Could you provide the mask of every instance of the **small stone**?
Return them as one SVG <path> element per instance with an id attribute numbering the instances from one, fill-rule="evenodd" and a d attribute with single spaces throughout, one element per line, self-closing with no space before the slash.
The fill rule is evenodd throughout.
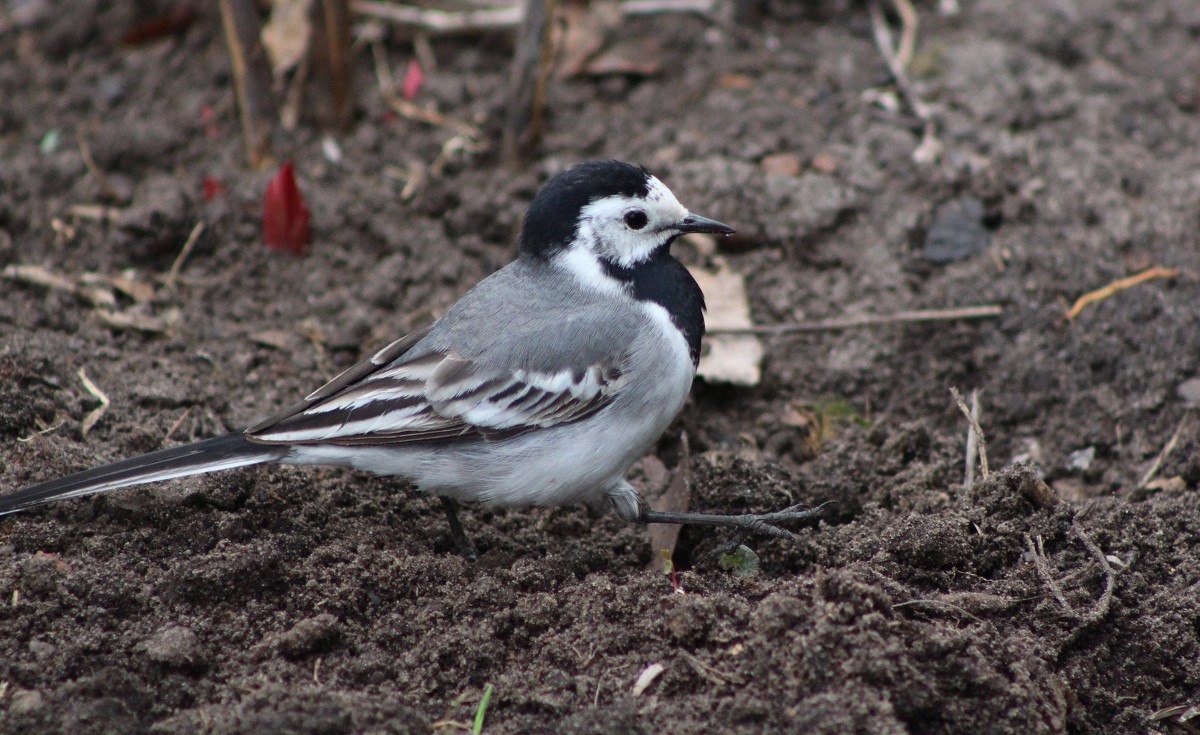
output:
<path id="1" fill-rule="evenodd" d="M 1080 471 L 1085 471 L 1091 468 L 1094 461 L 1096 453 L 1096 447 L 1091 446 L 1072 452 L 1069 457 L 1068 464 L 1070 469 Z"/>
<path id="2" fill-rule="evenodd" d="M 837 156 L 826 153 L 817 153 L 812 159 L 810 163 L 811 168 L 818 172 L 826 174 L 832 174 L 836 172 L 841 165 L 841 161 Z"/>
<path id="3" fill-rule="evenodd" d="M 11 695 L 8 710 L 10 714 L 15 715 L 26 714 L 39 710 L 44 704 L 44 697 L 39 691 L 33 690 L 23 690 L 17 689 Z"/>
<path id="4" fill-rule="evenodd" d="M 28 646 L 30 651 L 37 660 L 42 661 L 46 661 L 54 654 L 57 649 L 55 645 L 46 641 L 38 640 L 31 640 Z"/>
<path id="5" fill-rule="evenodd" d="M 1177 388 L 1177 395 L 1191 406 L 1200 406 L 1200 376 L 1183 381 Z"/>
<path id="6" fill-rule="evenodd" d="M 160 630 L 152 636 L 139 644 L 137 648 L 141 651 L 153 662 L 172 667 L 189 668 L 204 664 L 206 659 L 198 637 L 191 629 L 184 626 L 169 626 Z"/>
<path id="7" fill-rule="evenodd" d="M 763 171 L 769 175 L 776 175 L 794 177 L 798 176 L 801 170 L 801 165 L 799 157 L 793 154 L 777 154 L 765 156 L 760 163 Z"/>
<path id="8" fill-rule="evenodd" d="M 923 252 L 924 258 L 934 263 L 943 264 L 963 260 L 987 248 L 990 236 L 983 224 L 984 207 L 981 201 L 971 197 L 963 197 L 944 202 L 937 209 L 925 238 Z"/>
<path id="9" fill-rule="evenodd" d="M 294 625 L 290 630 L 275 637 L 271 643 L 274 648 L 285 655 L 294 658 L 322 651 L 336 643 L 341 636 L 340 624 L 333 614 L 323 613 L 303 620 Z"/>

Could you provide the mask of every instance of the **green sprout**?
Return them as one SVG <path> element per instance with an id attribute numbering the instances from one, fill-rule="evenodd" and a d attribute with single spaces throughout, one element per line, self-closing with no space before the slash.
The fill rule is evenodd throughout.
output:
<path id="1" fill-rule="evenodd" d="M 479 735 L 482 731 L 487 711 L 489 706 L 493 691 L 493 685 L 489 683 L 486 686 L 483 695 L 476 712 L 472 729 L 472 735 Z"/>

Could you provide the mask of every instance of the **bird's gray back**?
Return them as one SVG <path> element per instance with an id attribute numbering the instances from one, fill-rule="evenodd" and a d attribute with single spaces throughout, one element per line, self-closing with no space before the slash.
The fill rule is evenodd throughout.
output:
<path id="1" fill-rule="evenodd" d="M 536 270 L 554 266 L 522 257 L 483 280 L 434 325 L 429 335 L 401 359 L 405 361 L 433 352 L 450 352 L 483 365 L 551 373 L 581 369 L 595 364 L 611 363 L 620 358 L 637 337 L 646 317 L 631 298 L 611 298 L 584 288 L 572 277 L 541 278 Z"/>

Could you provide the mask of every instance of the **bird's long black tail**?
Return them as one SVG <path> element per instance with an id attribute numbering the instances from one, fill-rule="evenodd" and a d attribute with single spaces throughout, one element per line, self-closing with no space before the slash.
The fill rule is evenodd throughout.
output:
<path id="1" fill-rule="evenodd" d="M 0 515 L 16 512 L 38 504 L 113 490 L 129 486 L 279 460 L 285 456 L 287 448 L 257 444 L 248 440 L 243 433 L 238 432 L 177 447 L 161 450 L 98 467 L 0 496 Z"/>

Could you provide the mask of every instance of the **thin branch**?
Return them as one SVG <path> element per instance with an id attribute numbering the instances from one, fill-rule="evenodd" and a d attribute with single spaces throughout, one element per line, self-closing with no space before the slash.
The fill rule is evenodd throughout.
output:
<path id="1" fill-rule="evenodd" d="M 873 35 L 876 46 L 884 60 L 889 72 L 913 114 L 923 121 L 929 121 L 932 116 L 931 110 L 919 97 L 914 90 L 904 65 L 911 59 L 912 49 L 915 44 L 916 25 L 902 27 L 902 38 L 900 50 L 893 43 L 892 37 L 878 0 L 873 0 L 868 7 L 872 23 Z M 909 4 L 907 14 L 899 7 L 908 0 L 895 0 L 903 24 L 908 20 L 915 20 L 916 15 Z M 907 52 L 906 58 L 901 57 L 902 50 Z"/>
<path id="2" fill-rule="evenodd" d="M 1089 305 L 1106 299 L 1118 292 L 1154 279 L 1163 278 L 1174 278 L 1180 274 L 1180 270 L 1175 268 L 1152 267 L 1135 275 L 1114 281 L 1108 285 L 1083 295 L 1077 299 L 1066 315 L 1067 321 L 1072 321 Z"/>
<path id="3" fill-rule="evenodd" d="M 174 290 L 178 281 L 181 269 L 184 263 L 191 253 L 205 228 L 205 223 L 201 221 L 194 226 L 176 258 L 164 280 L 164 282 L 168 289 Z"/>
<path id="4" fill-rule="evenodd" d="M 977 416 L 967 406 L 958 390 L 953 387 L 950 389 L 953 397 L 960 410 L 967 419 L 977 438 L 982 479 L 987 480 L 990 474 L 986 450 L 986 438 L 977 420 Z"/>
<path id="5" fill-rule="evenodd" d="M 730 328 L 714 328 L 706 331 L 711 335 L 723 334 L 736 335 L 771 335 L 833 331 L 908 323 L 966 320 L 993 318 L 1003 314 L 1003 307 L 999 305 L 980 305 L 946 309 L 911 310 L 882 315 L 869 315 L 804 322 Z"/>
<path id="6" fill-rule="evenodd" d="M 909 0 L 892 0 L 901 21 L 901 37 L 899 48 L 893 44 L 892 37 L 878 0 L 872 0 L 868 7 L 871 19 L 875 43 L 896 85 L 910 110 L 923 124 L 922 140 L 913 154 L 913 159 L 919 163 L 933 161 L 942 147 L 936 137 L 936 129 L 931 108 L 919 97 L 907 75 L 906 68 L 914 53 L 918 26 L 918 17 Z"/>
<path id="7" fill-rule="evenodd" d="M 433 34 L 474 34 L 514 28 L 522 23 L 524 15 L 522 7 L 518 5 L 490 7 L 455 12 L 436 9 L 394 4 L 375 0 L 351 0 L 350 7 L 353 12 Z M 720 0 L 625 0 L 620 6 L 623 15 L 646 15 L 664 13 L 694 13 L 719 23 Z"/>
<path id="8" fill-rule="evenodd" d="M 89 394 L 96 398 L 101 403 L 98 407 L 89 412 L 81 422 L 81 435 L 85 437 L 106 412 L 111 403 L 109 397 L 95 385 L 86 374 L 85 369 L 81 367 L 78 371 L 78 376 Z"/>
<path id="9" fill-rule="evenodd" d="M 979 448 L 979 435 L 975 427 L 979 425 L 980 411 L 980 403 L 977 390 L 972 390 L 972 396 L 970 415 L 970 419 L 966 442 L 965 455 L 965 465 L 964 486 L 969 488 L 974 485 L 974 470 Z"/>
<path id="10" fill-rule="evenodd" d="M 1150 468 L 1145 472 L 1137 486 L 1139 489 L 1147 487 L 1173 452 L 1183 434 L 1185 427 L 1189 424 L 1192 412 L 1189 408 L 1181 418 L 1173 434 L 1157 456 Z"/>
<path id="11" fill-rule="evenodd" d="M 1025 538 L 1028 550 L 1038 573 L 1062 608 L 1069 614 L 1075 615 L 1073 609 L 1067 601 L 1060 586 L 1053 576 L 1044 553 L 1044 548 L 1040 536 L 1036 547 L 1032 538 L 1026 533 Z"/>
<path id="12" fill-rule="evenodd" d="M 271 78 L 265 51 L 261 42 L 261 26 L 256 5 L 248 0 L 219 0 L 223 28 L 230 56 L 231 69 L 234 79 L 243 137 L 250 166 L 257 171 L 263 169 L 270 160 L 270 132 L 276 110 L 271 90 Z"/>
<path id="13" fill-rule="evenodd" d="M 1103 571 L 1105 578 L 1105 585 L 1100 599 L 1093 610 L 1086 615 L 1082 621 L 1084 625 L 1092 624 L 1101 620 L 1106 617 L 1110 609 L 1115 589 L 1115 584 L 1118 571 L 1113 568 L 1106 555 L 1092 539 L 1088 536 L 1080 525 L 1077 518 L 1073 518 L 1071 529 L 1080 541 L 1091 554 Z"/>
<path id="14" fill-rule="evenodd" d="M 82 159 L 88 172 L 96 181 L 102 196 L 114 202 L 121 198 L 107 176 L 95 161 L 88 143 L 82 132 L 77 132 L 77 141 Z"/>
<path id="15" fill-rule="evenodd" d="M 521 23 L 522 11 L 518 6 L 451 12 L 437 9 L 406 6 L 372 0 L 352 0 L 350 8 L 353 12 L 424 30 L 436 34 L 470 33 L 511 28 Z"/>

